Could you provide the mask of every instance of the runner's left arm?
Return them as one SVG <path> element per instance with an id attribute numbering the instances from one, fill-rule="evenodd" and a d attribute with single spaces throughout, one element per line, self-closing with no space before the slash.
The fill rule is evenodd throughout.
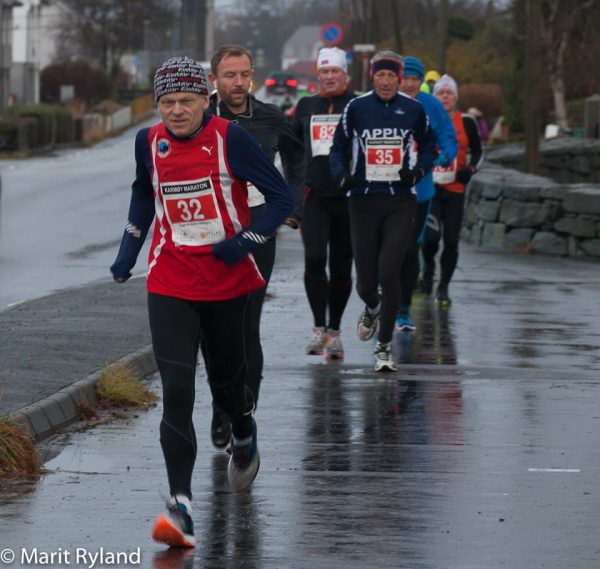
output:
<path id="1" fill-rule="evenodd" d="M 329 157 L 330 169 L 333 180 L 340 189 L 349 184 L 352 178 L 352 174 L 349 167 L 350 159 L 352 136 L 352 106 L 353 100 L 348 103 L 344 109 L 341 117 L 335 131 Z"/>
<path id="2" fill-rule="evenodd" d="M 304 200 L 304 147 L 302 143 L 296 136 L 289 122 L 283 119 L 279 139 L 279 149 L 284 173 L 289 186 L 291 188 L 294 200 L 294 208 L 290 217 L 299 224 L 302 217 L 302 212 Z"/>
<path id="3" fill-rule="evenodd" d="M 253 183 L 265 197 L 266 201 L 262 213 L 253 220 L 250 225 L 235 236 L 213 245 L 213 254 L 229 265 L 236 264 L 245 258 L 247 254 L 256 250 L 270 239 L 275 233 L 277 229 L 290 214 L 294 205 L 292 195 L 281 175 L 277 169 L 262 151 L 252 136 L 243 128 L 231 122 L 227 127 L 226 147 L 229 166 L 234 177 Z"/>
<path id="4" fill-rule="evenodd" d="M 469 144 L 469 162 L 468 166 L 475 172 L 480 169 L 484 158 L 484 153 L 480 134 L 478 125 L 475 119 L 471 115 L 463 114 L 463 123 L 465 131 L 466 132 Z"/>
<path id="5" fill-rule="evenodd" d="M 468 184 L 472 176 L 480 167 L 483 161 L 483 149 L 477 123 L 474 117 L 463 112 L 462 117 L 464 129 L 468 139 L 469 147 L 469 161 L 467 165 L 456 173 L 456 177 L 457 181 L 463 184 Z"/>

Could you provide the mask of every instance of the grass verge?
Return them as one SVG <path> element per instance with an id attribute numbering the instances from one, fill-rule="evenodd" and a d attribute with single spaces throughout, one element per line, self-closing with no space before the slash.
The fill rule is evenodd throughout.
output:
<path id="1" fill-rule="evenodd" d="M 112 366 L 103 372 L 96 386 L 99 404 L 105 407 L 142 407 L 151 405 L 158 399 L 157 395 L 152 392 L 144 385 L 140 381 L 127 366 Z"/>

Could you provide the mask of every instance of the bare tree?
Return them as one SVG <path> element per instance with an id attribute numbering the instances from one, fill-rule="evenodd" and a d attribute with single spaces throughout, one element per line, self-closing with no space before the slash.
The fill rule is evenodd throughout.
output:
<path id="1" fill-rule="evenodd" d="M 569 0 L 538 0 L 541 4 L 541 39 L 544 49 L 544 60 L 549 76 L 554 101 L 554 105 L 557 123 L 562 128 L 568 128 L 565 89 L 565 56 L 568 47 L 574 35 L 590 15 L 593 9 L 597 7 L 597 0 L 580 0 L 576 3 Z"/>
<path id="2" fill-rule="evenodd" d="M 145 48 L 144 27 L 143 23 L 149 21 L 155 33 L 168 22 L 172 21 L 173 16 L 172 7 L 169 3 L 158 0 L 64 0 L 67 8 L 60 35 L 63 41 L 58 51 L 66 58 L 81 57 L 93 60 L 109 74 L 113 76 L 118 72 L 120 58 L 128 50 Z"/>

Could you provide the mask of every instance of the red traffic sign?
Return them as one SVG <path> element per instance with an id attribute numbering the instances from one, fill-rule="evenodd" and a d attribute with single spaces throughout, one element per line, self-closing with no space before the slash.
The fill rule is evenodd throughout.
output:
<path id="1" fill-rule="evenodd" d="M 343 37 L 343 33 L 342 28 L 339 24 L 335 23 L 329 23 L 322 26 L 320 35 L 321 39 L 325 45 L 329 46 L 333 46 L 337 45 L 341 43 Z"/>

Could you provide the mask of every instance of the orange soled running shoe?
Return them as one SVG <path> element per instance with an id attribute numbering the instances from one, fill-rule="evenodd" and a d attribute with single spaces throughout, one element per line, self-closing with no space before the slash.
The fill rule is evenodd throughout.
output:
<path id="1" fill-rule="evenodd" d="M 172 502 L 167 503 L 167 511 L 158 515 L 155 521 L 152 533 L 152 537 L 154 541 L 167 544 L 170 547 L 175 547 L 190 548 L 195 547 L 196 542 L 194 532 L 193 522 L 187 506 L 172 498 Z"/>

